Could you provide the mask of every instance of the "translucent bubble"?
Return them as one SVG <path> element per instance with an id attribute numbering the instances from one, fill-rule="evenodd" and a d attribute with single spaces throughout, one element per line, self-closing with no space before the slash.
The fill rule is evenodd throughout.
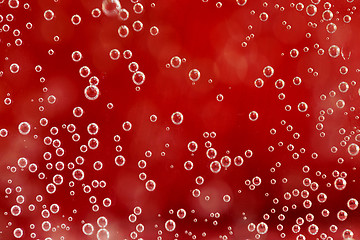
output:
<path id="1" fill-rule="evenodd" d="M 105 229 L 99 229 L 97 232 L 97 239 L 100 240 L 108 240 L 110 237 L 109 231 Z"/>
<path id="2" fill-rule="evenodd" d="M 265 77 L 270 78 L 272 75 L 273 77 L 274 71 L 274 70 L 271 66 L 267 66 L 263 69 L 263 73 Z"/>
<path id="3" fill-rule="evenodd" d="M 75 25 L 79 25 L 81 21 L 81 17 L 80 16 L 76 14 L 77 15 L 73 15 L 71 19 L 71 22 Z"/>
<path id="4" fill-rule="evenodd" d="M 18 64 L 14 63 L 10 65 L 10 72 L 13 73 L 18 73 L 20 68 Z"/>
<path id="5" fill-rule="evenodd" d="M 20 228 L 15 228 L 13 232 L 14 237 L 17 238 L 22 238 L 23 234 L 23 230 Z"/>
<path id="6" fill-rule="evenodd" d="M 213 159 L 216 158 L 217 155 L 217 151 L 213 148 L 209 148 L 206 153 L 206 154 L 209 159 Z"/>
<path id="7" fill-rule="evenodd" d="M 194 141 L 192 141 L 188 143 L 188 150 L 191 152 L 195 152 L 198 148 L 198 144 Z"/>
<path id="8" fill-rule="evenodd" d="M 348 213 L 346 211 L 342 210 L 340 210 L 337 214 L 337 216 L 338 220 L 343 221 L 345 221 L 347 219 Z"/>
<path id="9" fill-rule="evenodd" d="M 344 240 L 353 240 L 354 234 L 350 229 L 346 229 L 344 230 L 342 235 Z"/>
<path id="10" fill-rule="evenodd" d="M 339 91 L 344 93 L 348 91 L 349 87 L 348 83 L 344 82 L 341 82 L 338 86 Z"/>
<path id="11" fill-rule="evenodd" d="M 145 74 L 143 72 L 139 71 L 135 72 L 132 76 L 132 79 L 135 84 L 138 85 L 142 85 L 144 83 L 145 79 Z"/>
<path id="12" fill-rule="evenodd" d="M 91 72 L 89 68 L 90 67 L 84 66 L 83 66 L 79 69 L 79 73 L 81 77 L 85 78 L 89 76 Z"/>
<path id="13" fill-rule="evenodd" d="M 150 29 L 150 33 L 152 36 L 156 36 L 159 32 L 159 31 L 158 27 L 154 26 L 153 25 Z"/>
<path id="14" fill-rule="evenodd" d="M 173 124 L 178 125 L 180 125 L 183 121 L 183 115 L 182 113 L 177 111 L 178 112 L 174 112 L 171 117 L 171 119 L 173 123 Z"/>
<path id="15" fill-rule="evenodd" d="M 244 6 L 247 2 L 247 0 L 236 0 L 237 4 L 241 6 Z"/>
<path id="16" fill-rule="evenodd" d="M 355 143 L 353 143 L 349 145 L 348 148 L 348 152 L 351 156 L 355 156 L 359 154 L 359 150 L 360 150 L 359 146 Z"/>
<path id="17" fill-rule="evenodd" d="M 118 33 L 121 38 L 126 38 L 128 36 L 129 32 L 129 28 L 125 25 L 121 25 L 118 29 Z"/>
<path id="18" fill-rule="evenodd" d="M 79 51 L 75 51 L 71 54 L 73 55 L 71 56 L 73 61 L 78 62 L 82 59 L 82 53 Z"/>
<path id="19" fill-rule="evenodd" d="M 165 229 L 170 232 L 174 231 L 176 227 L 176 225 L 174 221 L 170 219 L 171 220 L 167 220 L 165 224 Z"/>
<path id="20" fill-rule="evenodd" d="M 82 108 L 80 107 L 75 107 L 73 110 L 73 115 L 76 117 L 81 117 L 82 116 L 84 112 Z"/>
<path id="21" fill-rule="evenodd" d="M 117 49 L 112 49 L 109 53 L 110 58 L 113 60 L 118 60 L 120 58 L 121 54 L 119 50 Z"/>
<path id="22" fill-rule="evenodd" d="M 53 20 L 54 16 L 54 12 L 51 10 L 47 10 L 44 12 L 44 16 L 45 20 L 49 21 Z"/>
<path id="23" fill-rule="evenodd" d="M 355 210 L 357 209 L 359 204 L 357 200 L 358 199 L 352 198 L 350 198 L 347 203 L 348 208 L 351 210 Z"/>
<path id="24" fill-rule="evenodd" d="M 134 21 L 132 26 L 134 30 L 134 31 L 138 32 L 142 30 L 143 28 L 143 23 L 141 21 L 137 20 L 138 21 Z"/>
<path id="25" fill-rule="evenodd" d="M 231 158 L 228 156 L 223 156 L 220 161 L 221 165 L 226 168 L 230 167 L 231 163 Z"/>
<path id="26" fill-rule="evenodd" d="M 26 158 L 22 157 L 18 159 L 18 166 L 21 168 L 25 168 L 27 166 L 28 162 L 28 160 Z"/>
<path id="27" fill-rule="evenodd" d="M 264 82 L 261 78 L 257 78 L 254 82 L 254 85 L 258 88 L 259 88 L 263 87 L 264 83 Z"/>
<path id="28" fill-rule="evenodd" d="M 275 86 L 277 89 L 281 89 L 284 88 L 285 84 L 285 81 L 281 79 L 279 79 L 275 81 Z"/>
<path id="29" fill-rule="evenodd" d="M 329 10 L 325 10 L 322 14 L 322 16 L 323 20 L 328 21 L 330 21 L 333 17 L 333 13 Z"/>
<path id="30" fill-rule="evenodd" d="M 19 6 L 19 1 L 17 0 L 9 0 L 8 3 L 9 7 L 13 9 L 16 8 L 20 7 Z M 2 2 L 4 2 L 3 0 Z"/>
<path id="31" fill-rule="evenodd" d="M 189 77 L 191 81 L 195 82 L 199 80 L 200 76 L 200 71 L 196 69 L 192 69 L 189 73 Z"/>
<path id="32" fill-rule="evenodd" d="M 290 52 L 290 56 L 293 58 L 294 58 L 298 57 L 299 53 L 300 52 L 296 49 L 292 49 Z"/>
<path id="33" fill-rule="evenodd" d="M 92 224 L 90 223 L 85 223 L 82 228 L 83 233 L 86 235 L 88 235 L 88 236 L 93 234 L 94 230 L 94 228 Z"/>
<path id="34" fill-rule="evenodd" d="M 252 121 L 256 121 L 258 118 L 258 113 L 255 111 L 251 111 L 249 114 L 249 119 Z"/>
<path id="35" fill-rule="evenodd" d="M 332 34 L 336 32 L 337 28 L 336 24 L 332 23 L 329 23 L 326 27 L 327 32 Z"/>
<path id="36" fill-rule="evenodd" d="M 98 132 L 99 128 L 97 124 L 96 123 L 92 123 L 87 126 L 87 130 L 90 135 L 96 135 Z"/>
<path id="37" fill-rule="evenodd" d="M 148 180 L 145 185 L 146 189 L 149 191 L 154 191 L 156 187 L 156 185 L 155 181 L 151 180 Z"/>
<path id="38" fill-rule="evenodd" d="M 114 16 L 118 15 L 121 8 L 121 4 L 120 4 L 119 0 L 103 0 L 102 5 L 102 9 L 105 15 L 110 16 Z"/>
<path id="39" fill-rule="evenodd" d="M 124 122 L 122 126 L 124 131 L 130 131 L 132 127 L 132 126 L 131 122 L 127 121 L 125 122 Z"/>
<path id="40" fill-rule="evenodd" d="M 122 21 L 126 21 L 129 17 L 129 12 L 124 8 L 122 8 L 121 10 L 120 8 L 119 17 Z"/>
<path id="41" fill-rule="evenodd" d="M 340 177 L 338 178 L 334 181 L 334 185 L 337 190 L 341 190 L 345 189 L 347 183 L 345 179 Z"/>
<path id="42" fill-rule="evenodd" d="M 177 217 L 181 219 L 184 219 L 186 217 L 186 213 L 185 209 L 179 209 L 177 212 Z"/>
<path id="43" fill-rule="evenodd" d="M 96 8 L 92 10 L 91 15 L 95 18 L 96 18 L 100 17 L 101 13 L 101 10 L 98 8 Z"/>
<path id="44" fill-rule="evenodd" d="M 72 173 L 73 178 L 76 180 L 80 181 L 84 179 L 84 171 L 80 169 L 75 169 Z"/>
<path id="45" fill-rule="evenodd" d="M 210 170 L 214 173 L 219 173 L 221 169 L 221 165 L 218 161 L 214 161 L 210 163 Z"/>
<path id="46" fill-rule="evenodd" d="M 244 162 L 243 158 L 240 156 L 236 156 L 234 159 L 234 165 L 237 166 L 241 166 Z"/>
<path id="47" fill-rule="evenodd" d="M 315 5 L 311 4 L 310 4 L 306 7 L 306 11 L 307 15 L 312 16 L 314 16 L 317 12 L 317 7 Z"/>
<path id="48" fill-rule="evenodd" d="M 97 223 L 100 228 L 105 228 L 107 226 L 108 222 L 107 218 L 103 216 L 102 216 L 97 219 Z"/>
<path id="49" fill-rule="evenodd" d="M 333 57 L 331 58 L 336 58 L 340 55 L 341 51 L 339 47 L 337 45 L 333 45 L 331 46 L 330 46 L 328 50 L 329 56 Z"/>
<path id="50" fill-rule="evenodd" d="M 298 105 L 298 110 L 301 112 L 306 112 L 308 109 L 308 105 L 304 102 L 300 102 Z"/>
<path id="51" fill-rule="evenodd" d="M 266 234 L 268 230 L 268 227 L 266 223 L 262 222 L 258 224 L 256 228 L 257 232 L 260 234 Z"/>
<path id="52" fill-rule="evenodd" d="M 26 135 L 30 133 L 31 127 L 29 123 L 27 122 L 21 122 L 18 126 L 19 133 L 23 135 Z"/>
<path id="53" fill-rule="evenodd" d="M 134 12 L 137 14 L 141 14 L 143 12 L 143 8 L 144 9 L 142 4 L 140 3 L 136 3 L 133 7 Z"/>
<path id="54" fill-rule="evenodd" d="M 19 216 L 21 213 L 21 207 L 17 205 L 13 205 L 15 206 L 12 206 L 10 211 L 13 216 Z"/>
<path id="55" fill-rule="evenodd" d="M 84 91 L 85 97 L 89 100 L 96 100 L 99 96 L 100 92 L 97 86 L 93 85 L 89 85 L 91 86 L 87 86 Z"/>
<path id="56" fill-rule="evenodd" d="M 259 19 L 262 21 L 267 21 L 268 19 L 268 14 L 266 12 L 262 12 L 259 16 Z"/>
<path id="57" fill-rule="evenodd" d="M 308 232 L 312 235 L 316 235 L 318 233 L 319 229 L 317 225 L 313 224 L 311 224 L 308 228 Z"/>
<path id="58" fill-rule="evenodd" d="M 170 62 L 171 66 L 175 68 L 179 68 L 181 65 L 181 61 L 180 57 L 176 56 L 175 56 L 171 58 Z"/>

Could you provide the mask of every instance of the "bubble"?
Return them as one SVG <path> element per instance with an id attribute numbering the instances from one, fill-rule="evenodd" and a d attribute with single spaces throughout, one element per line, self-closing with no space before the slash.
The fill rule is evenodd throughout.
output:
<path id="1" fill-rule="evenodd" d="M 173 124 L 178 125 L 180 125 L 183 121 L 183 115 L 182 113 L 177 111 L 178 112 L 174 112 L 171 117 L 171 119 L 173 123 Z"/>
<path id="2" fill-rule="evenodd" d="M 31 127 L 29 123 L 27 122 L 21 122 L 18 126 L 19 133 L 23 135 L 26 135 L 30 133 Z"/>
<path id="3" fill-rule="evenodd" d="M 345 221 L 347 219 L 348 213 L 346 211 L 342 210 L 340 210 L 337 214 L 337 216 L 338 220 L 343 221 Z"/>
<path id="4" fill-rule="evenodd" d="M 22 238 L 23 234 L 23 230 L 20 228 L 16 228 L 15 230 L 14 228 L 13 234 L 15 238 Z"/>
<path id="5" fill-rule="evenodd" d="M 22 157 L 18 159 L 18 166 L 21 168 L 25 168 L 27 166 L 28 162 L 28 160 L 26 158 Z"/>
<path id="6" fill-rule="evenodd" d="M 357 209 L 359 204 L 357 200 L 358 199 L 352 198 L 350 198 L 347 203 L 348 208 L 351 210 L 355 210 Z"/>
<path id="7" fill-rule="evenodd" d="M 304 102 L 300 102 L 298 105 L 298 110 L 301 112 L 306 112 L 308 109 L 308 105 Z"/>
<path id="8" fill-rule="evenodd" d="M 90 67 L 84 66 L 83 66 L 79 69 L 79 73 L 81 77 L 85 78 L 89 76 L 91 72 L 89 68 Z"/>
<path id="9" fill-rule="evenodd" d="M 271 66 L 267 66 L 263 69 L 263 73 L 265 77 L 270 78 L 272 75 L 273 77 L 274 71 L 274 70 Z"/>
<path id="10" fill-rule="evenodd" d="M 213 159 L 216 158 L 217 155 L 217 151 L 213 148 L 209 148 L 206 153 L 206 154 L 209 159 Z"/>
<path id="11" fill-rule="evenodd" d="M 86 235 L 88 235 L 88 236 L 93 234 L 94 230 L 94 228 L 92 224 L 90 223 L 85 223 L 82 228 L 83 233 Z"/>
<path id="12" fill-rule="evenodd" d="M 343 93 L 347 92 L 349 88 L 349 87 L 348 83 L 344 82 L 341 82 L 338 86 L 339 91 Z"/>
<path id="13" fill-rule="evenodd" d="M 51 10 L 47 10 L 44 12 L 44 16 L 45 20 L 49 21 L 53 20 L 54 16 L 54 12 Z"/>
<path id="14" fill-rule="evenodd" d="M 240 156 L 236 156 L 234 159 L 234 165 L 237 166 L 241 166 L 244 162 L 243 158 Z"/>
<path id="15" fill-rule="evenodd" d="M 75 107 L 73 110 L 73 114 L 74 116 L 79 118 L 80 117 L 83 115 L 84 111 L 81 107 Z"/>
<path id="16" fill-rule="evenodd" d="M 80 169 L 75 169 L 72 173 L 72 175 L 75 180 L 80 181 L 84 179 L 84 171 Z"/>
<path id="17" fill-rule="evenodd" d="M 132 25 L 132 26 L 134 30 L 134 31 L 138 32 L 142 30 L 143 28 L 143 23 L 141 21 L 137 20 L 138 21 L 134 21 Z"/>
<path id="18" fill-rule="evenodd" d="M 221 169 L 221 165 L 218 161 L 214 161 L 210 163 L 210 170 L 214 173 L 219 173 Z"/>
<path id="19" fill-rule="evenodd" d="M 21 214 L 21 210 L 20 206 L 16 205 L 15 205 L 11 207 L 10 211 L 13 216 L 19 216 Z"/>
<path id="20" fill-rule="evenodd" d="M 82 59 L 82 53 L 79 51 L 74 51 L 71 56 L 73 61 L 78 62 Z"/>
<path id="21" fill-rule="evenodd" d="M 354 234 L 350 229 L 346 229 L 344 230 L 342 235 L 344 240 L 353 240 Z"/>
<path id="22" fill-rule="evenodd" d="M 268 19 L 268 14 L 266 12 L 262 12 L 259 16 L 259 19 L 262 21 L 267 21 Z"/>
<path id="23" fill-rule="evenodd" d="M 143 84 L 145 80 L 145 74 L 143 72 L 139 71 L 135 72 L 132 76 L 132 79 L 135 84 L 138 85 L 138 86 Z"/>
<path id="24" fill-rule="evenodd" d="M 336 24 L 332 23 L 328 23 L 330 24 L 327 24 L 326 28 L 327 32 L 332 34 L 336 32 L 337 28 Z"/>
<path id="25" fill-rule="evenodd" d="M 19 6 L 19 1 L 17 0 L 9 0 L 8 3 L 9 7 L 13 9 L 16 8 L 20 7 Z M 3 0 L 2 2 L 4 2 Z"/>
<path id="26" fill-rule="evenodd" d="M 119 50 L 117 49 L 112 49 L 109 53 L 110 58 L 113 60 L 118 60 L 120 58 L 121 54 Z"/>
<path id="27" fill-rule="evenodd" d="M 256 121 L 258 118 L 258 113 L 255 111 L 251 111 L 249 114 L 249 119 L 252 121 Z"/>
<path id="28" fill-rule="evenodd" d="M 18 64 L 14 63 L 10 65 L 10 72 L 13 73 L 18 73 L 20 68 Z"/>
<path id="29" fill-rule="evenodd" d="M 322 16 L 323 20 L 328 21 L 330 21 L 333 17 L 333 13 L 329 10 L 325 10 L 322 14 Z"/>
<path id="30" fill-rule="evenodd" d="M 109 231 L 105 229 L 99 229 L 97 232 L 97 239 L 100 240 L 108 240 L 110 237 Z"/>
<path id="31" fill-rule="evenodd" d="M 279 79 L 275 81 L 275 86 L 277 89 L 281 89 L 284 88 L 285 84 L 284 80 L 280 79 Z"/>
<path id="32" fill-rule="evenodd" d="M 194 82 L 198 81 L 200 77 L 200 71 L 196 69 L 192 69 L 191 71 L 190 69 L 189 75 L 189 79 Z"/>
<path id="33" fill-rule="evenodd" d="M 155 181 L 151 180 L 148 180 L 145 185 L 146 189 L 149 191 L 154 191 L 156 187 L 156 185 Z"/>
<path id="34" fill-rule="evenodd" d="M 223 167 L 228 168 L 231 164 L 231 158 L 228 156 L 223 156 L 220 161 L 220 162 Z"/>
<path id="35" fill-rule="evenodd" d="M 107 218 L 103 216 L 102 216 L 97 219 L 97 223 L 100 228 L 105 228 L 107 226 L 108 222 Z"/>
<path id="36" fill-rule="evenodd" d="M 118 29 L 118 33 L 121 38 L 126 38 L 128 36 L 129 32 L 129 28 L 125 25 L 121 25 Z"/>
<path id="37" fill-rule="evenodd" d="M 123 166 L 125 163 L 125 157 L 121 156 L 123 155 L 119 155 L 115 157 L 115 164 L 118 166 Z"/>
<path id="38" fill-rule="evenodd" d="M 143 8 L 144 9 L 142 4 L 140 3 L 136 3 L 133 7 L 133 11 L 137 14 L 141 14 L 143 12 Z"/>
<path id="39" fill-rule="evenodd" d="M 177 217 L 180 219 L 184 219 L 186 217 L 186 213 L 185 209 L 179 209 L 177 212 Z"/>
<path id="40" fill-rule="evenodd" d="M 84 91 L 85 97 L 89 100 L 96 100 L 99 96 L 100 92 L 97 86 L 93 85 L 89 85 L 91 86 L 87 86 Z"/>
<path id="41" fill-rule="evenodd" d="M 294 58 L 298 57 L 299 53 L 300 52 L 296 49 L 292 49 L 290 52 L 290 56 L 293 58 Z"/>
<path id="42" fill-rule="evenodd" d="M 349 15 L 345 15 L 343 18 L 344 23 L 350 23 L 351 19 L 351 16 Z"/>
<path id="43" fill-rule="evenodd" d="M 330 46 L 328 50 L 329 56 L 333 58 L 337 58 L 340 54 L 341 52 L 340 48 L 336 45 L 331 45 L 333 46 Z"/>
<path id="44" fill-rule="evenodd" d="M 158 27 L 154 26 L 153 25 L 150 29 L 150 33 L 152 36 L 156 36 L 159 32 L 159 31 Z"/>
<path id="45" fill-rule="evenodd" d="M 345 189 L 346 185 L 347 184 L 345 179 L 340 177 L 338 178 L 334 181 L 334 185 L 337 190 L 341 190 Z"/>
<path id="46" fill-rule="evenodd" d="M 176 56 L 175 56 L 171 58 L 170 63 L 173 68 L 179 68 L 181 65 L 181 61 L 180 57 Z"/>
<path id="47" fill-rule="evenodd" d="M 315 5 L 311 4 L 310 4 L 306 7 L 306 11 L 307 15 L 312 16 L 314 16 L 317 12 L 317 7 Z"/>
<path id="48" fill-rule="evenodd" d="M 313 224 L 311 224 L 308 228 L 308 232 L 312 235 L 316 235 L 317 234 L 319 229 L 317 225 Z"/>
<path id="49" fill-rule="evenodd" d="M 353 143 L 349 145 L 348 148 L 348 152 L 351 156 L 355 156 L 358 155 L 360 149 L 359 146 L 355 143 Z"/>
<path id="50" fill-rule="evenodd" d="M 236 0 L 237 4 L 240 6 L 244 6 L 247 2 L 247 0 Z"/>
<path id="51" fill-rule="evenodd" d="M 77 15 L 73 15 L 71 19 L 71 22 L 75 25 L 79 25 L 81 21 L 81 17 L 80 16 L 76 14 Z"/>
<path id="52" fill-rule="evenodd" d="M 131 122 L 127 121 L 125 122 L 124 122 L 122 126 L 124 131 L 130 131 L 132 127 L 132 126 Z"/>
<path id="53" fill-rule="evenodd" d="M 188 143 L 188 150 L 191 152 L 195 152 L 198 148 L 198 144 L 194 141 L 192 141 Z"/>
<path id="54" fill-rule="evenodd" d="M 165 229 L 170 232 L 173 232 L 175 230 L 176 226 L 176 225 L 174 221 L 170 219 L 171 220 L 167 220 L 165 224 Z"/>
<path id="55" fill-rule="evenodd" d="M 263 87 L 264 83 L 264 82 L 261 78 L 257 78 L 254 82 L 254 85 L 258 88 L 259 88 Z"/>
<path id="56" fill-rule="evenodd" d="M 129 12 L 124 8 L 122 8 L 121 10 L 120 8 L 119 17 L 122 21 L 126 21 L 129 17 Z"/>
<path id="57" fill-rule="evenodd" d="M 118 15 L 121 8 L 121 4 L 120 4 L 119 0 L 103 0 L 102 5 L 102 9 L 105 15 L 110 16 L 114 16 Z"/>
<path id="58" fill-rule="evenodd" d="M 266 223 L 262 222 L 258 224 L 256 228 L 257 232 L 260 234 L 266 234 L 268 230 L 268 227 Z"/>
<path id="59" fill-rule="evenodd" d="M 101 13 L 101 10 L 98 8 L 96 8 L 92 10 L 91 15 L 95 18 L 96 18 L 100 17 Z"/>

